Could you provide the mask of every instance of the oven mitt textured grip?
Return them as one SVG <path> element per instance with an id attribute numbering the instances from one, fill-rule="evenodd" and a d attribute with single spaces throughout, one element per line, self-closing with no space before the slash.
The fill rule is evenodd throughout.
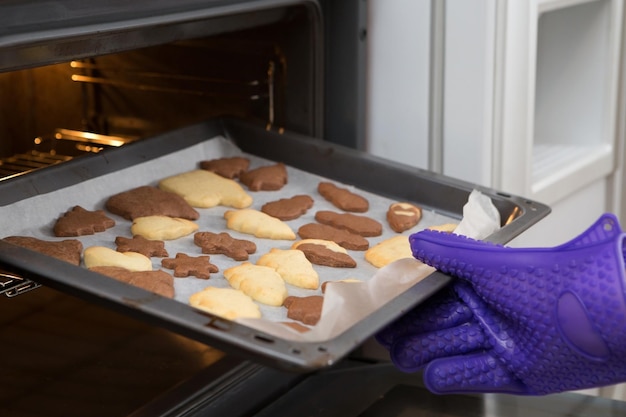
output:
<path id="1" fill-rule="evenodd" d="M 511 248 L 478 241 L 452 234 L 424 230 L 410 237 L 412 252 L 417 259 L 457 278 L 444 290 L 379 333 L 376 338 L 389 349 L 392 360 L 399 369 L 410 372 L 424 368 L 424 380 L 427 388 L 436 393 L 459 392 L 501 392 L 517 394 L 536 395 L 607 385 L 626 381 L 626 324 L 624 236 L 614 215 L 606 214 L 578 237 L 562 245 L 550 248 Z"/>

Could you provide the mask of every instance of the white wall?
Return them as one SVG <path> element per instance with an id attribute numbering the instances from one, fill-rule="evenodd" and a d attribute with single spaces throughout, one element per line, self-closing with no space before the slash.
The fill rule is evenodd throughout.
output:
<path id="1" fill-rule="evenodd" d="M 366 149 L 372 154 L 415 166 L 428 168 L 429 66 L 430 0 L 368 0 L 368 51 L 366 121 Z"/>

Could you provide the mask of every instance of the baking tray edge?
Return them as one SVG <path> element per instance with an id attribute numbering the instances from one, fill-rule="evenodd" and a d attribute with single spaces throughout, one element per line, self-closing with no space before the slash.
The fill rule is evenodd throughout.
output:
<path id="1" fill-rule="evenodd" d="M 491 197 L 498 209 L 511 217 L 501 229 L 486 239 L 496 243 L 506 243 L 550 213 L 549 207 L 534 201 L 385 160 L 360 151 L 336 145 L 317 139 L 289 132 L 268 131 L 258 126 L 236 119 L 213 119 L 206 122 L 178 129 L 99 154 L 76 158 L 65 163 L 0 182 L 0 205 L 6 205 L 26 198 L 60 189 L 73 184 L 147 161 L 220 135 L 232 140 L 245 152 L 286 164 L 392 198 L 415 201 L 460 218 L 462 207 L 471 191 L 476 189 Z M 380 329 L 448 284 L 451 278 L 439 272 L 435 272 L 338 336 L 323 342 L 298 342 L 281 339 L 249 327 L 195 309 L 187 305 L 111 279 L 76 266 L 0 241 L 0 268 L 34 281 L 176 332 L 229 353 L 242 356 L 270 366 L 291 371 L 314 371 L 330 366 L 348 354 Z M 437 184 L 440 191 L 436 197 L 426 192 L 429 184 Z"/>

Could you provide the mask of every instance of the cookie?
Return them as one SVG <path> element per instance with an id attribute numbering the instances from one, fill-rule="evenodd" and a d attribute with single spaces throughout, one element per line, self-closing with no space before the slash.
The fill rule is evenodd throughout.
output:
<path id="1" fill-rule="evenodd" d="M 157 215 L 194 220 L 199 219 L 199 213 L 185 201 L 182 197 L 174 193 L 168 192 L 152 186 L 141 186 L 112 196 L 106 201 L 105 206 L 108 211 L 131 221 L 136 218 Z"/>
<path id="2" fill-rule="evenodd" d="M 339 187 L 332 183 L 326 182 L 320 182 L 318 185 L 318 192 L 327 200 L 340 209 L 349 212 L 366 212 L 369 208 L 369 204 L 368 200 L 361 196 L 348 190 L 348 189 Z"/>
<path id="3" fill-rule="evenodd" d="M 246 234 L 250 234 L 260 238 L 265 238 L 277 240 L 296 240 L 296 235 L 289 225 L 278 219 L 270 216 L 260 211 L 252 209 L 244 209 L 240 210 L 229 210 L 224 213 L 224 217 L 227 221 L 227 228 Z"/>
<path id="4" fill-rule="evenodd" d="M 288 283 L 301 288 L 310 289 L 317 289 L 319 286 L 319 277 L 312 265 L 307 259 L 302 251 L 293 249 L 281 250 L 283 249 L 272 248 L 269 252 L 261 256 L 257 261 L 257 265 L 266 266 L 272 268 Z"/>
<path id="5" fill-rule="evenodd" d="M 252 204 L 253 200 L 237 182 L 206 170 L 198 169 L 169 177 L 160 181 L 158 185 L 160 189 L 177 194 L 186 200 L 191 206 L 201 208 L 210 208 L 220 205 L 237 208 L 245 208 Z"/>
<path id="6" fill-rule="evenodd" d="M 400 235 L 382 241 L 365 252 L 365 259 L 375 267 L 380 268 L 399 259 L 407 258 L 411 258 L 413 257 L 409 242 L 408 237 Z"/>
<path id="7" fill-rule="evenodd" d="M 225 178 L 234 179 L 239 177 L 243 173 L 247 171 L 249 166 L 249 159 L 242 157 L 225 157 L 216 159 L 201 161 L 199 164 L 200 168 L 209 171 L 213 172 Z"/>
<path id="8" fill-rule="evenodd" d="M 224 270 L 224 276 L 232 287 L 241 291 L 255 300 L 261 303 L 272 306 L 281 306 L 288 294 L 287 289 L 283 280 L 276 270 L 272 268 L 253 264 L 249 262 L 245 262 L 241 264 Z"/>
<path id="9" fill-rule="evenodd" d="M 283 304 L 287 309 L 287 317 L 293 320 L 296 320 L 308 325 L 315 325 L 320 320 L 323 302 L 323 297 L 318 295 L 303 297 L 290 296 L 286 298 Z"/>
<path id="10" fill-rule="evenodd" d="M 386 214 L 386 218 L 389 225 L 392 230 L 398 233 L 401 233 L 417 225 L 421 219 L 422 215 L 422 211 L 420 207 L 407 202 L 397 202 L 390 205 Z"/>
<path id="11" fill-rule="evenodd" d="M 194 232 L 198 229 L 198 225 L 190 220 L 179 218 L 173 218 L 165 216 L 148 216 L 135 218 L 131 227 L 131 233 L 135 236 L 142 236 L 147 239 L 152 240 L 174 240 L 188 235 Z"/>
<path id="12" fill-rule="evenodd" d="M 102 266 L 110 266 L 121 267 L 131 271 L 147 271 L 152 270 L 152 262 L 148 257 L 136 252 L 126 252 L 122 253 L 106 247 L 100 246 L 92 246 L 85 249 L 83 257 L 86 268 L 90 268 Z"/>
<path id="13" fill-rule="evenodd" d="M 297 249 L 302 251 L 307 259 L 313 264 L 324 266 L 346 268 L 354 268 L 357 264 L 355 260 L 347 253 L 346 249 L 340 246 L 333 241 L 317 239 L 305 239 L 294 243 L 291 249 Z"/>
<path id="14" fill-rule="evenodd" d="M 107 216 L 103 210 L 88 211 L 80 206 L 74 206 L 73 208 L 62 215 L 56 222 L 53 228 L 55 236 L 60 237 L 68 237 L 88 235 L 92 235 L 98 232 L 102 232 L 109 228 L 115 226 L 115 221 Z"/>
<path id="15" fill-rule="evenodd" d="M 458 225 L 458 224 L 451 223 L 448 223 L 444 224 L 431 226 L 426 229 L 431 230 L 438 231 L 442 232 L 449 233 L 455 232 L 454 231 Z"/>
<path id="16" fill-rule="evenodd" d="M 191 257 L 183 253 L 177 253 L 176 258 L 166 258 L 161 261 L 162 266 L 168 269 L 174 269 L 174 277 L 183 277 L 194 276 L 201 279 L 209 279 L 211 274 L 219 271 L 218 267 L 210 262 L 210 257 L 208 256 Z"/>
<path id="17" fill-rule="evenodd" d="M 301 324 L 298 322 L 282 322 L 280 323 L 288 327 L 301 333 L 305 332 L 310 331 L 310 328 Z"/>
<path id="18" fill-rule="evenodd" d="M 315 215 L 315 220 L 319 222 L 336 228 L 341 229 L 366 237 L 371 237 L 380 236 L 382 233 L 382 224 L 379 222 L 369 217 L 361 215 L 357 215 L 349 213 L 339 213 L 331 211 L 322 210 L 317 212 Z"/>
<path id="19" fill-rule="evenodd" d="M 297 195 L 290 198 L 285 198 L 266 203 L 261 207 L 261 211 L 271 216 L 284 221 L 296 219 L 306 213 L 314 204 L 314 200 L 308 195 Z"/>
<path id="20" fill-rule="evenodd" d="M 190 296 L 189 300 L 189 304 L 194 307 L 215 315 L 231 320 L 239 318 L 261 318 L 261 312 L 258 305 L 250 297 L 239 290 L 228 288 L 206 287 L 205 289 Z"/>
<path id="21" fill-rule="evenodd" d="M 325 293 L 327 289 L 328 285 L 334 285 L 338 283 L 347 283 L 349 284 L 360 283 L 364 282 L 357 279 L 352 278 L 348 278 L 346 279 L 335 281 L 325 281 L 321 286 L 322 293 Z"/>
<path id="22" fill-rule="evenodd" d="M 9 236 L 2 239 L 3 241 L 59 259 L 75 265 L 79 265 L 81 260 L 81 254 L 83 249 L 83 245 L 79 240 L 71 239 L 60 241 L 47 241 L 32 237 L 20 236 Z"/>
<path id="23" fill-rule="evenodd" d="M 247 240 L 233 238 L 226 232 L 219 233 L 205 232 L 198 232 L 194 234 L 194 243 L 198 246 L 202 248 L 202 253 L 209 254 L 223 254 L 237 261 L 243 261 L 248 259 L 250 254 L 256 253 L 256 245 L 254 242 Z"/>
<path id="24" fill-rule="evenodd" d="M 274 165 L 260 167 L 241 174 L 239 180 L 248 187 L 249 190 L 254 191 L 273 191 L 280 190 L 287 182 L 287 171 L 285 165 L 282 163 L 278 163 Z"/>
<path id="25" fill-rule="evenodd" d="M 116 237 L 115 244 L 117 245 L 116 250 L 119 252 L 136 252 L 142 254 L 147 257 L 167 257 L 169 255 L 162 240 L 150 240 L 143 237 L 143 236 L 138 235 L 131 238 L 120 236 Z"/>
<path id="26" fill-rule="evenodd" d="M 108 266 L 98 266 L 90 268 L 91 271 L 97 272 L 120 281 L 152 292 L 168 298 L 173 298 L 175 293 L 173 282 L 173 277 L 169 274 L 161 270 L 149 271 L 130 271 L 122 267 Z"/>
<path id="27" fill-rule="evenodd" d="M 346 249 L 362 251 L 369 249 L 369 242 L 362 236 L 330 226 L 317 223 L 309 223 L 302 226 L 298 229 L 299 236 L 303 239 L 320 239 L 333 241 Z"/>

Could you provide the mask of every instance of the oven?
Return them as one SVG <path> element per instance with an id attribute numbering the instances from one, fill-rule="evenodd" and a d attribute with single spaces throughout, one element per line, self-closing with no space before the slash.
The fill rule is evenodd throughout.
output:
<path id="1" fill-rule="evenodd" d="M 357 149 L 361 139 L 334 134 L 347 131 L 359 132 L 357 110 L 336 103 L 354 103 L 362 93 L 358 83 L 339 85 L 347 59 L 337 59 L 347 40 L 336 38 L 343 11 L 329 3 L 312 0 L 110 1 L 3 1 L 0 8 L 0 199 L 4 236 L 33 222 L 40 233 L 61 213 L 58 208 L 80 200 L 101 206 L 106 193 L 177 172 L 188 161 L 215 154 L 216 142 L 267 163 L 282 162 L 303 176 L 305 185 L 322 178 L 353 186 L 383 203 L 402 199 L 420 204 L 437 219 L 460 220 L 469 195 L 476 191 L 489 198 L 498 212 L 499 228 L 485 238 L 504 244 L 547 215 L 550 209 L 541 203 L 377 158 Z M 185 301 L 169 299 L 5 242 L 0 242 L 0 319 L 2 323 L 0 414 L 15 416 L 165 416 L 388 415 L 389 406 L 412 396 L 422 399 L 423 412 L 446 409 L 458 416 L 469 408 L 484 413 L 485 397 L 464 395 L 452 409 L 424 391 L 417 376 L 398 373 L 370 339 L 377 330 L 448 283 L 449 277 L 434 272 L 398 291 L 334 333 L 315 339 L 282 337 L 263 327 L 228 320 L 190 307 Z"/>

